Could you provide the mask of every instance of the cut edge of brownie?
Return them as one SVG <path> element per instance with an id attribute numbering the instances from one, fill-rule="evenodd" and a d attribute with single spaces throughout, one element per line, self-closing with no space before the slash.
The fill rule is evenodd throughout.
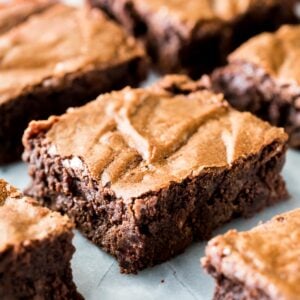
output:
<path id="1" fill-rule="evenodd" d="M 80 295 L 74 282 L 70 262 L 75 249 L 72 244 L 73 232 L 69 232 L 62 233 L 58 236 L 52 235 L 42 240 L 27 241 L 18 246 L 17 253 L 14 246 L 8 247 L 0 256 L 0 273 L 6 273 L 5 277 L 2 278 L 0 286 L 0 295 L 8 297 L 7 299 L 32 299 L 36 297 L 41 297 L 41 299 L 61 299 L 65 300 L 72 299 L 80 300 L 84 298 Z"/>
<path id="2" fill-rule="evenodd" d="M 62 157 L 51 153 L 51 144 L 45 137 L 46 133 L 57 120 L 55 117 L 43 122 L 32 122 L 26 131 L 23 140 L 25 151 L 23 158 L 29 165 L 29 173 L 32 178 L 32 184 L 27 193 L 39 199 L 42 204 L 69 215 L 75 222 L 78 228 L 93 242 L 117 258 L 123 273 L 134 273 L 145 268 L 162 262 L 184 251 L 187 246 L 195 240 L 208 239 L 216 227 L 236 217 L 242 216 L 248 217 L 267 206 L 287 198 L 287 193 L 284 182 L 280 174 L 285 158 L 286 144 L 282 139 L 274 140 L 273 144 L 265 145 L 260 152 L 238 160 L 229 168 L 209 168 L 197 176 L 191 176 L 178 183 L 172 182 L 169 186 L 158 191 L 148 193 L 126 202 L 116 196 L 109 186 L 100 187 L 97 181 L 92 178 L 83 160 L 79 157 Z M 180 93 L 187 94 L 194 89 L 202 89 L 201 84 L 189 86 L 188 81 L 177 84 L 171 81 L 165 80 L 159 86 L 176 94 Z M 79 162 L 84 167 L 80 170 L 72 167 L 72 160 Z"/>
<path id="3" fill-rule="evenodd" d="M 119 89 L 127 85 L 135 86 L 146 78 L 148 66 L 146 58 L 138 55 L 130 60 L 116 64 L 111 67 L 103 68 L 103 67 L 92 70 L 80 71 L 69 74 L 66 74 L 62 79 L 51 78 L 44 80 L 39 84 L 34 86 L 29 87 L 20 95 L 5 102 L 0 105 L 0 114 L 5 119 L 0 122 L 0 141 L 1 145 L 0 154 L 0 164 L 6 164 L 21 158 L 21 154 L 23 150 L 21 142 L 23 133 L 30 121 L 36 119 L 43 119 L 52 114 L 61 114 L 65 112 L 67 108 L 82 105 L 94 99 L 101 93 L 107 92 L 114 89 Z"/>
<path id="4" fill-rule="evenodd" d="M 225 63 L 225 56 L 221 55 L 223 48 L 226 48 L 226 41 L 223 34 L 226 30 L 222 30 L 223 23 L 217 20 L 202 22 L 198 22 L 193 28 L 185 27 L 184 23 L 179 22 L 175 25 L 170 22 L 161 22 L 160 26 L 153 24 L 153 15 L 149 12 L 142 12 L 137 9 L 132 1 L 93 1 L 87 1 L 94 7 L 100 8 L 109 16 L 124 26 L 128 32 L 143 41 L 155 68 L 159 71 L 165 74 L 170 73 L 186 73 L 193 78 L 197 78 L 202 74 L 211 71 L 214 66 Z M 206 58 L 204 61 L 202 57 Z"/>
<path id="5" fill-rule="evenodd" d="M 299 268 L 298 252 L 299 238 L 299 221 L 300 209 L 295 209 L 274 216 L 266 222 L 260 223 L 256 226 L 246 231 L 229 230 L 225 234 L 217 236 L 209 241 L 205 249 L 205 253 L 200 262 L 205 271 L 215 279 L 216 286 L 214 299 L 234 299 L 257 300 L 298 299 L 299 293 L 299 272 L 294 271 Z"/>
<path id="6" fill-rule="evenodd" d="M 300 87 L 293 83 L 280 83 L 260 67 L 249 62 L 237 61 L 216 70 L 212 73 L 211 78 L 212 89 L 217 92 L 222 92 L 231 105 L 241 111 L 249 111 L 276 126 L 284 127 L 289 135 L 289 145 L 295 148 L 300 148 Z"/>
<path id="7" fill-rule="evenodd" d="M 55 228 L 53 225 L 46 227 L 50 230 L 44 233 L 32 234 L 32 238 L 26 235 L 23 240 L 18 235 L 15 244 L 10 241 L 6 245 L 2 245 L 0 252 L 0 273 L 1 277 L 0 288 L 0 297 L 7 299 L 63 299 L 61 300 L 73 299 L 80 300 L 84 298 L 78 293 L 77 288 L 73 280 L 71 265 L 71 261 L 75 248 L 72 244 L 73 234 L 72 230 L 74 226 L 72 222 L 67 218 L 49 211 L 47 216 L 46 209 L 42 207 L 33 199 L 23 196 L 17 189 L 0 179 L 0 196 L 1 204 L 0 209 L 7 205 L 12 206 L 11 212 L 13 212 L 15 203 L 19 202 L 17 206 L 24 205 L 24 210 L 27 206 L 34 211 L 39 209 L 43 210 L 40 214 L 40 218 L 50 218 L 52 222 L 61 221 Z M 24 232 L 26 232 L 25 228 L 21 228 Z"/>
<path id="8" fill-rule="evenodd" d="M 251 37 L 264 31 L 275 31 L 278 27 L 284 23 L 294 24 L 300 22 L 291 7 L 295 5 L 295 1 L 291 0 L 283 8 L 282 4 L 277 2 L 266 7 L 256 6 L 254 8 L 230 21 L 216 19 L 209 21 L 200 21 L 191 28 L 179 22 L 175 25 L 169 22 L 162 22 L 158 28 L 153 21 L 151 12 L 139 11 L 131 0 L 124 0 L 120 1 L 110 0 L 86 0 L 92 6 L 100 8 L 109 16 L 120 23 L 132 34 L 143 41 L 154 64 L 160 72 L 167 73 L 177 72 L 186 73 L 193 78 L 197 78 L 204 73 L 210 73 L 215 67 L 226 64 L 226 56 L 237 47 Z M 164 30 L 160 29 L 164 26 Z"/>

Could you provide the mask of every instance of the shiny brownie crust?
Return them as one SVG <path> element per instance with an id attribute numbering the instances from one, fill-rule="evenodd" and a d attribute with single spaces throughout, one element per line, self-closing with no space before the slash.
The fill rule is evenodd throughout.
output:
<path id="1" fill-rule="evenodd" d="M 236 62 L 214 71 L 211 76 L 212 86 L 214 91 L 224 93 L 225 97 L 231 104 L 235 108 L 242 111 L 249 111 L 276 126 L 284 127 L 289 135 L 289 142 L 291 147 L 300 148 L 300 86 L 289 84 L 281 84 L 270 76 L 261 68 L 250 63 Z"/>
<path id="2" fill-rule="evenodd" d="M 41 13 L 46 10 L 57 2 L 56 0 L 48 0 L 44 1 L 9 1 L 13 3 L 4 4 L 0 1 L 0 14 L 1 12 L 0 21 L 0 35 L 8 31 L 21 24 L 27 20 L 33 15 Z"/>
<path id="3" fill-rule="evenodd" d="M 255 8 L 250 10 L 242 16 L 238 16 L 228 23 L 221 20 L 215 20 L 203 22 L 199 22 L 190 30 L 187 25 L 182 24 L 172 25 L 165 18 L 154 22 L 151 12 L 139 11 L 132 0 L 87 0 L 92 6 L 101 8 L 109 15 L 122 24 L 130 33 L 139 38 L 144 42 L 153 61 L 160 71 L 167 73 L 181 72 L 189 74 L 192 78 L 198 78 L 201 74 L 210 72 L 217 66 L 225 64 L 227 55 L 238 46 L 251 37 L 263 31 L 274 31 L 284 23 L 297 23 L 298 21 L 294 13 L 293 8 L 296 2 L 295 0 L 285 1 L 283 6 L 279 1 L 271 1 L 267 4 Z M 183 36 L 182 32 L 188 33 Z"/>
<path id="4" fill-rule="evenodd" d="M 101 93 L 107 92 L 113 89 L 118 89 L 128 85 L 136 85 L 146 77 L 147 65 L 143 57 L 135 57 L 130 60 L 118 65 L 100 69 L 96 69 L 86 72 L 79 72 L 67 75 L 61 79 L 50 79 L 43 82 L 39 85 L 28 88 L 23 94 L 15 98 L 0 104 L 0 113 L 1 117 L 0 128 L 0 164 L 4 164 L 19 159 L 23 150 L 21 141 L 23 133 L 30 121 L 47 118 L 51 114 L 59 115 L 65 112 L 67 108 L 82 105 L 95 98 Z"/>
<path id="5" fill-rule="evenodd" d="M 101 188 L 92 178 L 87 170 L 80 170 L 64 165 L 63 158 L 57 155 L 51 155 L 50 146 L 45 138 L 45 133 L 41 131 L 24 142 L 26 150 L 23 157 L 25 161 L 29 163 L 29 173 L 33 180 L 32 184 L 27 193 L 39 199 L 41 203 L 53 209 L 69 215 L 87 238 L 117 258 L 122 272 L 133 273 L 150 266 L 163 262 L 184 251 L 186 247 L 194 241 L 208 239 L 215 228 L 232 219 L 239 216 L 248 217 L 265 207 L 286 198 L 287 194 L 283 180 L 280 175 L 285 157 L 285 145 L 275 140 L 273 144 L 265 146 L 261 152 L 246 158 L 242 158 L 237 161 L 229 168 L 212 168 L 195 177 L 190 177 L 179 183 L 173 183 L 168 187 L 155 192 L 150 192 L 139 198 L 135 198 L 128 202 L 116 197 L 112 190 L 108 187 Z M 135 208 L 140 203 L 144 203 L 137 216 Z"/>

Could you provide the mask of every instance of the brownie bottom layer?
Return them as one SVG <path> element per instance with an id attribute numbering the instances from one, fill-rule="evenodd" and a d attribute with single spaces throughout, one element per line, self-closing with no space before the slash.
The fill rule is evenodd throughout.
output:
<path id="1" fill-rule="evenodd" d="M 274 80 L 260 68 L 251 64 L 241 63 L 234 63 L 215 71 L 211 77 L 213 89 L 218 92 L 224 93 L 226 99 L 230 102 L 232 106 L 241 111 L 249 111 L 277 126 L 284 127 L 289 135 L 289 142 L 292 147 L 300 148 L 300 86 L 294 86 L 290 84 L 281 85 Z"/>
<path id="2" fill-rule="evenodd" d="M 0 298 L 4 300 L 22 299 L 65 300 L 73 299 L 78 300 L 84 299 L 78 292 L 73 280 L 70 261 L 74 252 L 74 248 L 71 242 L 72 238 L 72 233 L 66 233 L 59 236 L 50 237 L 46 239 L 24 244 L 16 249 L 13 246 L 0 255 Z"/>
<path id="3" fill-rule="evenodd" d="M 258 154 L 238 161 L 229 169 L 210 169 L 198 176 L 189 178 L 180 183 L 172 183 L 168 188 L 145 195 L 141 198 L 128 201 L 116 198 L 114 194 L 108 187 L 102 188 L 90 177 L 87 169 L 80 170 L 67 167 L 65 160 L 58 156 L 52 156 L 47 150 L 50 146 L 42 135 L 28 141 L 23 159 L 29 163 L 29 172 L 33 180 L 32 185 L 28 193 L 37 198 L 45 205 L 51 208 L 67 214 L 74 220 L 77 226 L 91 241 L 116 257 L 123 272 L 134 273 L 144 268 L 163 262 L 184 251 L 187 246 L 196 240 L 208 239 L 215 228 L 236 217 L 242 216 L 247 217 L 267 206 L 286 198 L 287 194 L 280 172 L 284 163 L 285 153 L 285 146 L 276 142 L 266 147 Z"/>
<path id="4" fill-rule="evenodd" d="M 0 105 L 0 114 L 1 118 L 0 125 L 0 164 L 8 163 L 20 159 L 23 149 L 21 141 L 23 133 L 31 120 L 47 119 L 50 115 L 59 115 L 65 112 L 67 108 L 82 105 L 94 99 L 100 94 L 114 89 L 118 89 L 128 85 L 135 86 L 146 77 L 146 66 L 144 60 L 140 58 L 136 58 L 125 63 L 101 70 L 95 70 L 78 74 L 70 74 L 58 82 L 52 78 L 15 99 L 12 99 Z"/>

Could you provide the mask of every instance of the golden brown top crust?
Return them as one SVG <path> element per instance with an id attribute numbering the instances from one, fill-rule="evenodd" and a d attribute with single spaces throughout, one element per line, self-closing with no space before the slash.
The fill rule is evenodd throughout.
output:
<path id="1" fill-rule="evenodd" d="M 222 96 L 206 90 L 192 92 L 187 95 L 175 95 L 161 88 L 169 81 L 165 78 L 160 83 L 145 89 L 133 89 L 128 87 L 120 91 L 102 95 L 96 100 L 78 109 L 72 109 L 65 115 L 40 122 L 32 122 L 24 137 L 25 145 L 27 139 L 41 131 L 47 131 L 46 140 L 52 144 L 49 150 L 51 155 L 59 155 L 65 158 L 64 163 L 66 167 L 77 168 L 83 168 L 83 164 L 87 166 L 93 178 L 103 186 L 109 185 L 118 197 L 128 198 L 137 197 L 151 191 L 156 191 L 168 186 L 172 182 L 179 182 L 190 176 L 195 176 L 207 168 L 228 167 L 238 159 L 257 153 L 265 146 L 277 140 L 281 143 L 285 143 L 287 137 L 283 130 L 271 126 L 248 113 L 240 113 L 230 108 Z M 184 77 L 178 76 L 171 79 L 183 85 L 192 89 L 193 82 Z"/>
<path id="2" fill-rule="evenodd" d="M 58 4 L 41 14 L 32 17 L 26 22 L 12 30 L 0 38 L 0 103 L 26 92 L 34 85 L 48 85 L 52 82 L 71 73 L 103 68 L 126 61 L 135 57 L 143 56 L 144 52 L 136 43 L 134 39 L 127 36 L 120 27 L 106 18 L 99 10 L 84 8 L 80 9 Z"/>
<path id="3" fill-rule="evenodd" d="M 272 299 L 285 300 L 292 300 L 299 299 L 300 291 L 300 209 L 299 209 L 275 217 L 270 221 L 246 232 L 239 232 L 232 230 L 222 236 L 218 236 L 210 241 L 206 250 L 206 257 L 202 261 L 205 266 L 212 265 L 220 272 L 230 279 L 244 282 L 248 286 L 261 289 Z"/>
<path id="4" fill-rule="evenodd" d="M 61 216 L 59 213 L 53 212 L 46 208 L 39 206 L 36 201 L 30 198 L 22 196 L 22 194 L 4 181 L 0 179 L 0 251 L 3 251 L 9 247 L 17 247 L 23 243 L 27 243 L 28 241 L 39 240 L 46 238 L 53 234 L 59 234 L 63 232 L 71 230 L 73 226 L 69 219 L 65 216 Z"/>
<path id="5" fill-rule="evenodd" d="M 234 62 L 239 61 L 252 63 L 264 69 L 269 74 L 283 83 L 293 83 L 300 84 L 300 25 L 284 25 L 276 33 L 263 33 L 251 39 L 235 51 L 229 56 L 229 62 Z"/>
<path id="6" fill-rule="evenodd" d="M 173 17 L 181 21 L 194 23 L 199 21 L 212 20 L 218 19 L 224 21 L 231 21 L 248 12 L 253 9 L 257 9 L 259 10 L 280 3 L 280 0 L 200 0 L 167 0 L 169 1 L 161 0 L 132 0 L 140 10 L 151 11 L 159 15 L 164 16 L 169 19 Z"/>
<path id="7" fill-rule="evenodd" d="M 57 2 L 56 0 L 13 0 L 6 3 L 0 3 L 0 34 L 2 34 L 20 23 L 24 21 L 30 16 L 35 13 L 41 12 Z"/>

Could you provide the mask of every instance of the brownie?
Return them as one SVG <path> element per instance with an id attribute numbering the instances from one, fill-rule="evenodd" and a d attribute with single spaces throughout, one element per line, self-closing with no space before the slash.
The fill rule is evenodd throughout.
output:
<path id="1" fill-rule="evenodd" d="M 225 63 L 226 55 L 239 45 L 250 37 L 263 31 L 275 31 L 282 23 L 294 23 L 298 21 L 294 12 L 295 3 L 299 3 L 299 0 L 290 0 L 286 1 L 276 0 L 220 0 L 214 1 L 208 0 L 87 0 L 91 5 L 102 9 L 109 15 L 118 21 L 131 33 L 144 42 L 155 65 L 165 73 L 184 72 L 195 78 L 204 73 L 210 72 L 216 66 Z"/>
<path id="2" fill-rule="evenodd" d="M 74 220 L 80 230 L 93 242 L 117 258 L 123 272 L 134 273 L 146 267 L 160 263 L 182 252 L 193 241 L 209 238 L 213 229 L 235 217 L 251 215 L 265 207 L 285 198 L 287 194 L 280 172 L 284 163 L 287 136 L 282 129 L 276 128 L 248 113 L 241 113 L 231 108 L 220 94 L 215 94 L 203 88 L 200 81 L 194 82 L 183 76 L 175 75 L 164 79 L 149 88 L 134 89 L 129 87 L 122 90 L 102 95 L 94 101 L 80 108 L 70 110 L 60 117 L 50 117 L 47 121 L 31 121 L 23 139 L 25 148 L 24 161 L 28 163 L 32 184 L 27 193 L 39 199 L 43 205 L 67 214 Z"/>
<path id="3" fill-rule="evenodd" d="M 31 16 L 38 13 L 42 12 L 58 1 L 54 0 L 13 0 L 12 1 L 1 3 L 0 1 L 0 34 L 4 33 L 25 21 Z"/>
<path id="4" fill-rule="evenodd" d="M 214 296 L 214 300 L 221 300 L 225 299 L 230 300 L 294 300 L 299 299 L 300 291 L 300 262 L 299 258 L 300 240 L 300 208 L 274 217 L 273 219 L 250 230 L 245 232 L 239 232 L 232 230 L 223 235 L 216 237 L 209 242 L 206 248 L 206 255 L 202 260 L 203 267 L 215 278 L 217 285 Z"/>
<path id="5" fill-rule="evenodd" d="M 1 232 L 0 243 L 0 298 L 4 300 L 25 299 L 61 300 L 78 299 L 83 299 L 77 291 L 75 284 L 73 282 L 70 261 L 75 249 L 72 244 L 73 233 L 72 232 L 73 224 L 68 218 L 39 205 L 34 199 L 24 196 L 13 187 L 0 179 L 0 228 Z"/>
<path id="6" fill-rule="evenodd" d="M 223 92 L 230 103 L 236 108 L 243 111 L 249 111 L 270 122 L 274 125 L 285 128 L 290 138 L 289 142 L 292 147 L 300 148 L 300 80 L 298 64 L 300 61 L 300 25 L 289 26 L 285 25 L 274 33 L 264 33 L 253 38 L 244 44 L 230 55 L 228 65 L 222 68 L 215 70 L 211 76 L 213 89 L 218 92 Z"/>
<path id="7" fill-rule="evenodd" d="M 1 80 L 0 91 L 0 164 L 9 162 L 20 157 L 23 149 L 21 143 L 22 135 L 30 120 L 47 118 L 50 114 L 62 114 L 69 106 L 79 106 L 93 99 L 101 93 L 120 88 L 129 84 L 135 85 L 146 76 L 146 59 L 144 51 L 133 38 L 127 36 L 120 26 L 107 19 L 99 10 L 84 8 L 80 9 L 60 4 L 56 4 L 43 13 L 33 16 L 26 22 L 0 37 L 0 76 Z"/>

